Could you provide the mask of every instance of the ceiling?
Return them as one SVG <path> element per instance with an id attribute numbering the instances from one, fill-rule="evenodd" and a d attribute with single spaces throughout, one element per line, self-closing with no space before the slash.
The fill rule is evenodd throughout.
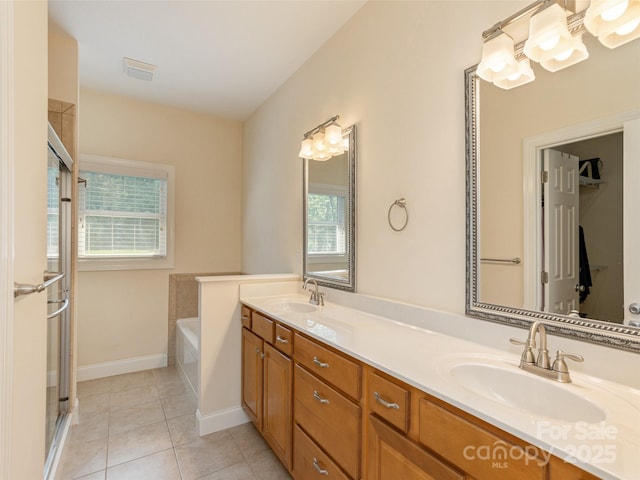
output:
<path id="1" fill-rule="evenodd" d="M 280 1 L 220 0 L 198 1 L 172 0 L 121 1 L 87 0 L 72 1 L 49 0 L 49 27 L 51 32 L 68 34 L 78 41 L 80 86 L 233 119 L 245 120 L 342 26 L 363 6 L 366 0 L 290 0 Z M 153 82 L 131 78 L 124 75 L 123 56 L 158 66 Z"/>

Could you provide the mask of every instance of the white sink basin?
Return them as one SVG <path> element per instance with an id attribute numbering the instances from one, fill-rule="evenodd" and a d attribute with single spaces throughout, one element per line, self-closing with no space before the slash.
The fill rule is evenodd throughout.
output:
<path id="1" fill-rule="evenodd" d="M 603 409 L 582 395 L 579 387 L 571 384 L 561 384 L 518 369 L 509 365 L 502 365 L 475 363 L 466 363 L 453 366 L 449 371 L 450 376 L 465 389 L 483 397 L 511 408 L 535 415 L 568 422 L 581 422 L 596 423 L 606 419 L 606 415 Z"/>
<path id="2" fill-rule="evenodd" d="M 318 306 L 311 304 L 306 301 L 288 298 L 278 298 L 268 303 L 268 307 L 278 313 L 310 313 L 318 310 Z"/>

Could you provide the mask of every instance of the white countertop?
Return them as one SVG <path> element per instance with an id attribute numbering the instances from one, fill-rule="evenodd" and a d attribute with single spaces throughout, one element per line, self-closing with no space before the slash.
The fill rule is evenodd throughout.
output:
<path id="1" fill-rule="evenodd" d="M 640 480 L 640 390 L 577 373 L 572 373 L 572 384 L 562 384 L 536 376 L 536 380 L 553 383 L 554 387 L 565 389 L 567 394 L 584 397 L 604 410 L 606 419 L 595 423 L 589 423 L 574 419 L 570 422 L 525 412 L 516 406 L 511 407 L 478 395 L 456 381 L 449 373 L 451 367 L 462 363 L 482 361 L 522 375 L 533 375 L 518 369 L 519 357 L 499 350 L 332 303 L 308 313 L 300 313 L 283 308 L 283 299 L 306 304 L 308 295 L 291 294 L 275 296 L 241 297 L 241 302 L 337 349 L 500 428 L 552 454 L 575 463 L 583 469 L 605 479 Z M 532 394 L 524 391 L 520 394 L 524 396 Z"/>

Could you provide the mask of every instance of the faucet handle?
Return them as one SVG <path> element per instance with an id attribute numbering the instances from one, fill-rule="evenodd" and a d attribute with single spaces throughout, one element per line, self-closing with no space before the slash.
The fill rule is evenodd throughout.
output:
<path id="1" fill-rule="evenodd" d="M 521 364 L 535 364 L 536 362 L 535 354 L 533 352 L 532 346 L 530 340 L 524 341 L 518 339 L 510 338 L 510 343 L 517 345 L 521 345 L 525 347 L 525 348 L 521 356 Z M 532 345 L 535 346 L 535 341 Z"/>
<path id="2" fill-rule="evenodd" d="M 578 354 L 574 354 L 566 353 L 560 349 L 556 353 L 556 358 L 553 364 L 552 370 L 562 373 L 568 373 L 568 367 L 564 359 L 566 358 L 578 362 L 583 362 L 585 358 Z"/>

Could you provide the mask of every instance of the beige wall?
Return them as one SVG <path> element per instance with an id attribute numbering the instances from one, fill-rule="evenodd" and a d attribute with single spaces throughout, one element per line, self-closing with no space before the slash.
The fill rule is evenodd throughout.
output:
<path id="1" fill-rule="evenodd" d="M 175 233 L 175 268 L 171 270 L 144 270 L 80 272 L 78 286 L 78 366 L 82 366 L 167 353 L 167 328 L 169 273 L 240 270 L 241 123 L 89 90 L 82 89 L 80 96 L 80 153 L 175 165 L 176 170 Z"/>
<path id="2" fill-rule="evenodd" d="M 42 282 L 42 276 L 47 264 L 46 252 L 47 90 L 47 3 L 38 1 L 16 1 L 14 5 L 14 59 L 13 80 L 15 88 L 14 102 L 15 118 L 13 125 L 15 146 L 14 167 L 14 238 L 15 278 L 18 282 L 37 284 Z M 13 398 L 10 479 L 33 479 L 42 478 L 44 454 L 46 363 L 46 321 L 47 307 L 45 294 L 35 294 L 16 299 L 14 306 L 13 333 Z"/>
<path id="3" fill-rule="evenodd" d="M 245 123 L 243 146 L 243 270 L 251 273 L 290 271 L 301 272 L 302 230 L 302 162 L 297 156 L 303 133 L 336 113 L 341 115 L 341 125 L 358 124 L 357 190 L 357 291 L 460 313 L 464 312 L 465 284 L 465 151 L 464 70 L 480 59 L 482 31 L 517 10 L 522 2 L 427 2 L 369 2 Z M 406 196 L 410 220 L 404 232 L 393 232 L 387 222 L 387 211 L 392 201 Z"/>
<path id="4" fill-rule="evenodd" d="M 481 214 L 481 256 L 502 258 L 523 257 L 524 250 L 523 223 L 523 139 L 640 107 L 640 42 L 636 41 L 612 50 L 601 45 L 592 37 L 585 35 L 584 39 L 590 53 L 588 60 L 553 74 L 535 66 L 536 79 L 533 83 L 508 91 L 504 91 L 485 82 L 480 83 L 481 114 L 480 118 Z M 523 265 L 511 266 L 483 264 L 481 270 L 481 301 L 519 307 L 523 304 Z"/>

